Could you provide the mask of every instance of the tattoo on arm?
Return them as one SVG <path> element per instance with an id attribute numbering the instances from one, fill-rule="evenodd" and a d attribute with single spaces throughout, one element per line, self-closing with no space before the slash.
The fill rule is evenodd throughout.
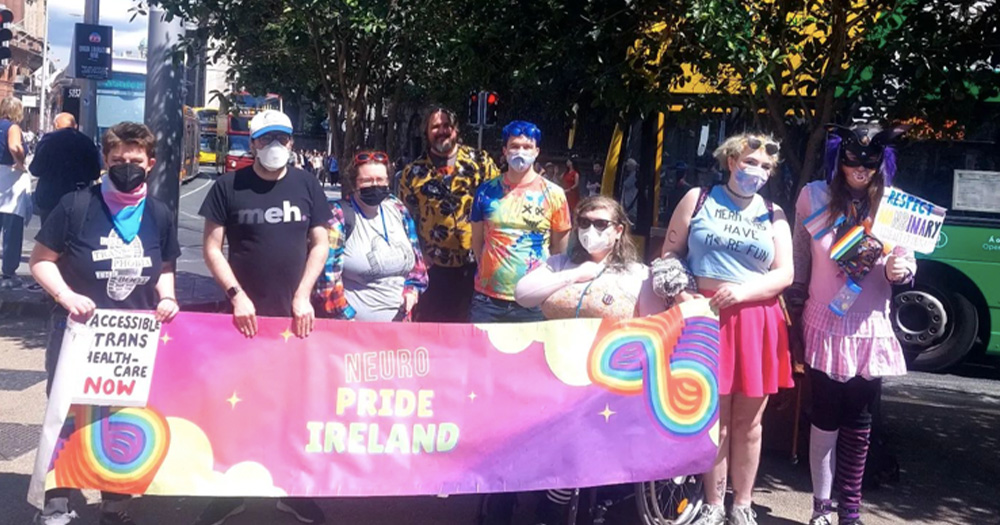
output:
<path id="1" fill-rule="evenodd" d="M 676 230 L 669 230 L 667 237 L 668 242 L 672 244 L 678 242 L 679 234 Z"/>

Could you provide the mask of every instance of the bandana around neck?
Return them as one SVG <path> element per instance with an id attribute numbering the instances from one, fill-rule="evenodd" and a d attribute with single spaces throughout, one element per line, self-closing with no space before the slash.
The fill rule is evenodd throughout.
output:
<path id="1" fill-rule="evenodd" d="M 121 192 L 112 184 L 108 176 L 104 175 L 101 179 L 101 192 L 104 201 L 111 213 L 114 229 L 125 243 L 131 243 L 138 233 L 140 226 L 147 194 L 147 186 L 145 182 L 131 193 Z"/>

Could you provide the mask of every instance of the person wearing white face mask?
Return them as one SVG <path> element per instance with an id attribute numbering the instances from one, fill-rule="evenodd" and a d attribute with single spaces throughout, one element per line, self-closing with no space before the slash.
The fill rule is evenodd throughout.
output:
<path id="1" fill-rule="evenodd" d="M 698 291 L 708 297 L 720 316 L 719 388 L 720 400 L 720 445 L 714 468 L 705 474 L 706 502 L 694 525 L 756 525 L 755 515 L 751 507 L 751 496 L 761 451 L 761 421 L 768 397 L 779 389 L 794 387 L 787 329 L 778 296 L 793 281 L 791 230 L 782 210 L 757 194 L 775 170 L 779 160 L 779 146 L 772 138 L 756 134 L 741 134 L 727 139 L 714 153 L 721 167 L 730 173 L 727 183 L 708 189 L 693 189 L 682 198 L 671 219 L 662 252 L 663 256 L 684 260 L 695 277 Z M 723 504 L 730 471 L 734 494 L 733 507 L 727 519 Z M 679 302 L 691 298 L 690 292 L 678 294 Z"/>
<path id="2" fill-rule="evenodd" d="M 570 227 L 570 211 L 562 188 L 540 176 L 533 166 L 538 155 L 541 131 L 532 123 L 514 120 L 503 129 L 504 151 L 509 169 L 503 176 L 483 183 L 477 191 L 471 212 L 472 230 L 472 246 L 478 265 L 469 322 L 522 322 L 543 320 L 543 316 L 537 307 L 525 308 L 515 302 L 515 287 L 520 278 L 544 263 L 550 255 L 565 252 Z"/>
<path id="3" fill-rule="evenodd" d="M 517 283 L 515 294 L 518 303 L 525 308 L 540 307 L 546 319 L 594 318 L 624 319 L 660 313 L 666 305 L 652 290 L 649 267 L 642 264 L 636 247 L 626 231 L 629 224 L 624 208 L 613 199 L 603 196 L 592 196 L 582 200 L 574 210 L 574 227 L 570 235 L 570 252 L 549 257 L 545 264 L 532 271 Z M 572 489 L 548 490 L 537 509 L 535 522 L 547 524 L 565 523 Z"/>
<path id="4" fill-rule="evenodd" d="M 209 269 L 232 303 L 233 325 L 247 338 L 257 334 L 257 316 L 292 318 L 290 329 L 297 337 L 306 337 L 312 331 L 315 313 L 311 300 L 312 291 L 327 259 L 329 243 L 327 229 L 332 213 L 317 178 L 303 170 L 287 165 L 291 155 L 293 129 L 289 118 L 279 111 L 267 110 L 254 116 L 250 123 L 251 147 L 255 155 L 254 165 L 224 175 L 215 181 L 199 212 L 205 218 L 204 239 L 204 256 Z M 219 498 L 213 500 L 198 519 L 196 525 L 220 524 L 228 518 L 245 510 L 242 499 Z M 323 513 L 311 499 L 283 498 L 277 502 L 278 509 L 291 514 L 304 523 L 323 523 Z M 223 240 L 228 240 L 229 258 L 223 252 Z"/>
<path id="5" fill-rule="evenodd" d="M 545 263 L 518 281 L 515 291 L 516 302 L 525 307 L 540 307 L 546 319 L 580 318 L 605 318 L 622 319 L 657 313 L 664 309 L 664 302 L 654 294 L 650 284 L 648 267 L 641 263 L 636 247 L 626 232 L 628 222 L 623 207 L 611 198 L 593 195 L 580 202 L 575 211 L 569 253 L 552 255 Z"/>

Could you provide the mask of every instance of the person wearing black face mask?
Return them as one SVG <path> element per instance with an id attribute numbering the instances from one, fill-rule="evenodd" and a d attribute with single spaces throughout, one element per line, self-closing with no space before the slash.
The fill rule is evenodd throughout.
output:
<path id="1" fill-rule="evenodd" d="M 389 190 L 388 157 L 384 152 L 364 151 L 357 154 L 347 172 L 346 197 L 331 204 L 333 218 L 329 229 L 330 253 L 324 272 L 319 278 L 315 300 L 320 306 L 316 309 L 334 318 L 376 322 L 409 321 L 420 294 L 427 288 L 428 278 L 413 219 L 403 203 L 394 197 Z"/>
<path id="2" fill-rule="evenodd" d="M 97 308 L 125 310 L 154 311 L 158 321 L 169 322 L 179 311 L 174 284 L 175 263 L 180 253 L 174 216 L 167 205 L 147 195 L 146 178 L 155 163 L 155 136 L 141 123 L 123 122 L 110 128 L 102 137 L 102 148 L 109 172 L 99 184 L 64 195 L 55 206 L 37 235 L 29 264 L 34 278 L 57 302 L 50 323 L 53 328 L 46 349 L 45 367 L 48 375 L 47 392 L 52 384 L 68 316 L 79 322 L 89 319 Z M 69 489 L 54 489 L 46 492 L 44 507 L 33 523 L 48 525 L 68 523 L 75 514 L 69 510 Z M 135 525 L 126 511 L 131 495 L 102 493 L 100 525 Z"/>

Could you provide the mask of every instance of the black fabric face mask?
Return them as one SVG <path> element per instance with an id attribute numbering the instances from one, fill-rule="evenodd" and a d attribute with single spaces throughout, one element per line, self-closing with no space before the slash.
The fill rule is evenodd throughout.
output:
<path id="1" fill-rule="evenodd" d="M 125 163 L 109 167 L 108 171 L 109 179 L 117 190 L 126 193 L 131 193 L 143 183 L 146 179 L 147 173 L 141 166 L 131 163 Z"/>
<path id="2" fill-rule="evenodd" d="M 390 194 L 389 188 L 386 186 L 368 186 L 370 187 L 361 188 L 358 193 L 360 200 L 368 206 L 377 206 L 383 202 Z"/>

